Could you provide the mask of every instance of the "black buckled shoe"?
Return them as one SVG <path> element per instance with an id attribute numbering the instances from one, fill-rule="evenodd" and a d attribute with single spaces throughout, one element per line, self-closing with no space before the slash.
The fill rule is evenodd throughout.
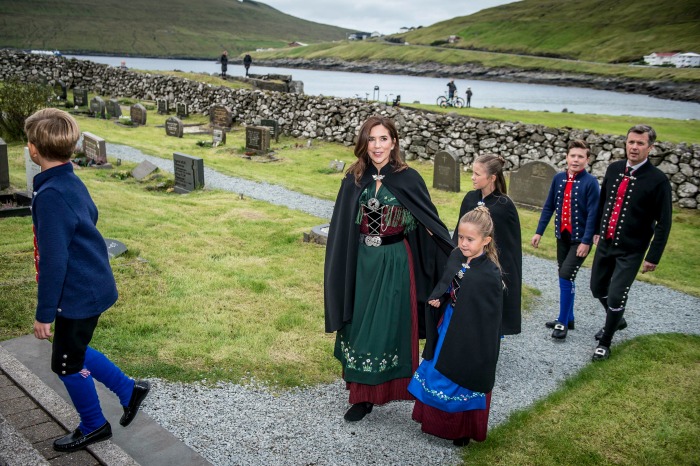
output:
<path id="1" fill-rule="evenodd" d="M 628 325 L 626 321 L 623 317 L 617 327 L 617 331 L 625 329 Z M 595 340 L 599 341 L 602 337 L 604 332 L 604 328 L 601 328 L 594 336 Z"/>
<path id="2" fill-rule="evenodd" d="M 353 404 L 344 415 L 344 419 L 349 422 L 355 422 L 359 421 L 364 418 L 367 414 L 371 413 L 374 404 L 367 402 L 363 402 L 361 403 Z"/>
<path id="3" fill-rule="evenodd" d="M 610 348 L 602 345 L 599 345 L 594 351 L 592 358 L 593 363 L 594 362 L 601 361 L 609 359 L 611 353 Z"/>
<path id="4" fill-rule="evenodd" d="M 111 425 L 107 421 L 104 425 L 92 432 L 84 436 L 79 428 L 78 428 L 72 433 L 58 439 L 54 441 L 53 446 L 54 450 L 62 452 L 71 452 L 83 449 L 91 444 L 106 440 L 112 437 Z"/>
<path id="5" fill-rule="evenodd" d="M 150 382 L 143 380 L 138 380 L 134 382 L 134 386 L 128 406 L 123 407 L 124 413 L 120 419 L 119 424 L 125 427 L 132 422 L 136 415 L 142 402 L 150 391 Z"/>
<path id="6" fill-rule="evenodd" d="M 566 338 L 568 331 L 566 326 L 559 322 L 556 322 L 554 329 L 551 336 L 556 339 L 562 340 Z"/>
<path id="7" fill-rule="evenodd" d="M 545 326 L 550 329 L 554 329 L 558 321 L 554 320 L 556 321 L 550 321 L 545 323 Z M 568 322 L 568 330 L 574 330 L 575 328 L 575 321 L 571 320 L 573 321 Z"/>

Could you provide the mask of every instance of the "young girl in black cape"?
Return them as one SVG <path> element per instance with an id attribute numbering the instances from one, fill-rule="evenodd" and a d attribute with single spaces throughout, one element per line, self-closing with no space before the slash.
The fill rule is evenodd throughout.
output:
<path id="1" fill-rule="evenodd" d="M 423 309 L 428 295 L 436 283 L 452 246 L 448 231 L 439 218 L 422 177 L 400 158 L 398 134 L 392 119 L 373 115 L 361 126 L 355 148 L 356 162 L 350 166 L 339 191 L 329 229 L 324 272 L 324 300 L 327 332 L 337 332 L 334 355 L 340 361 L 352 405 L 345 415 L 345 420 L 355 423 L 371 412 L 373 406 L 396 400 L 413 400 L 406 388 L 418 364 L 418 343 L 420 323 L 418 309 Z"/>
<path id="2" fill-rule="evenodd" d="M 517 210 L 513 202 L 507 195 L 507 191 L 503 169 L 506 161 L 500 156 L 492 154 L 483 154 L 474 160 L 472 180 L 475 189 L 466 194 L 461 205 L 459 218 L 479 205 L 483 205 L 488 209 L 494 224 L 494 240 L 496 241 L 505 284 L 503 310 L 502 335 L 512 335 L 521 333 L 521 294 L 522 272 L 522 250 L 520 222 Z M 452 239 L 456 242 L 457 228 Z"/>
<path id="3" fill-rule="evenodd" d="M 466 446 L 471 439 L 482 442 L 486 437 L 491 396 L 499 352 L 503 285 L 498 257 L 493 237 L 494 227 L 487 207 L 480 206 L 461 217 L 457 230 L 458 246 L 450 255 L 441 280 L 430 295 L 426 312 L 426 344 L 423 354 L 424 360 L 414 374 L 407 390 L 417 398 L 412 417 L 421 424 L 424 432 L 443 438 L 453 440 L 455 445 Z"/>

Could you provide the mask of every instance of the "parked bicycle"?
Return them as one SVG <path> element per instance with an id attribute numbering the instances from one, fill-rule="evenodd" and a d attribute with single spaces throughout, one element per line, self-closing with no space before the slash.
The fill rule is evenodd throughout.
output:
<path id="1" fill-rule="evenodd" d="M 450 107 L 461 108 L 465 106 L 465 100 L 461 98 L 456 95 L 451 99 L 448 98 L 447 95 L 442 95 L 437 98 L 436 103 L 439 107 L 445 108 Z"/>

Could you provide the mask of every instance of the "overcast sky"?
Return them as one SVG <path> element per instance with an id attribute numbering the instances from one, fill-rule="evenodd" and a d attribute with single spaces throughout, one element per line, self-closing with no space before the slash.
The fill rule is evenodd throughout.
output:
<path id="1" fill-rule="evenodd" d="M 401 27 L 428 26 L 447 19 L 471 14 L 486 8 L 513 2 L 514 0 L 361 0 L 260 0 L 264 3 L 283 12 L 302 19 L 367 32 L 377 31 L 383 34 L 397 33 Z"/>

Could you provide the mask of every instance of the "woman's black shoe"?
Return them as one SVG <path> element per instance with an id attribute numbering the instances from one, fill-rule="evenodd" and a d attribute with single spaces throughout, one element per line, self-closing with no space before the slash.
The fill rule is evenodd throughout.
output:
<path id="1" fill-rule="evenodd" d="M 469 437 L 464 437 L 462 438 L 454 439 L 453 442 L 454 445 L 457 446 L 461 447 L 469 445 L 470 439 Z"/>
<path id="2" fill-rule="evenodd" d="M 372 411 L 373 404 L 368 402 L 362 402 L 353 405 L 344 415 L 344 419 L 349 422 L 355 422 L 359 421 Z"/>
<path id="3" fill-rule="evenodd" d="M 58 439 L 54 441 L 53 446 L 54 450 L 64 452 L 73 452 L 84 448 L 94 443 L 106 440 L 112 437 L 111 425 L 107 421 L 104 425 L 92 432 L 84 436 L 79 428 L 78 428 L 72 433 Z"/>

